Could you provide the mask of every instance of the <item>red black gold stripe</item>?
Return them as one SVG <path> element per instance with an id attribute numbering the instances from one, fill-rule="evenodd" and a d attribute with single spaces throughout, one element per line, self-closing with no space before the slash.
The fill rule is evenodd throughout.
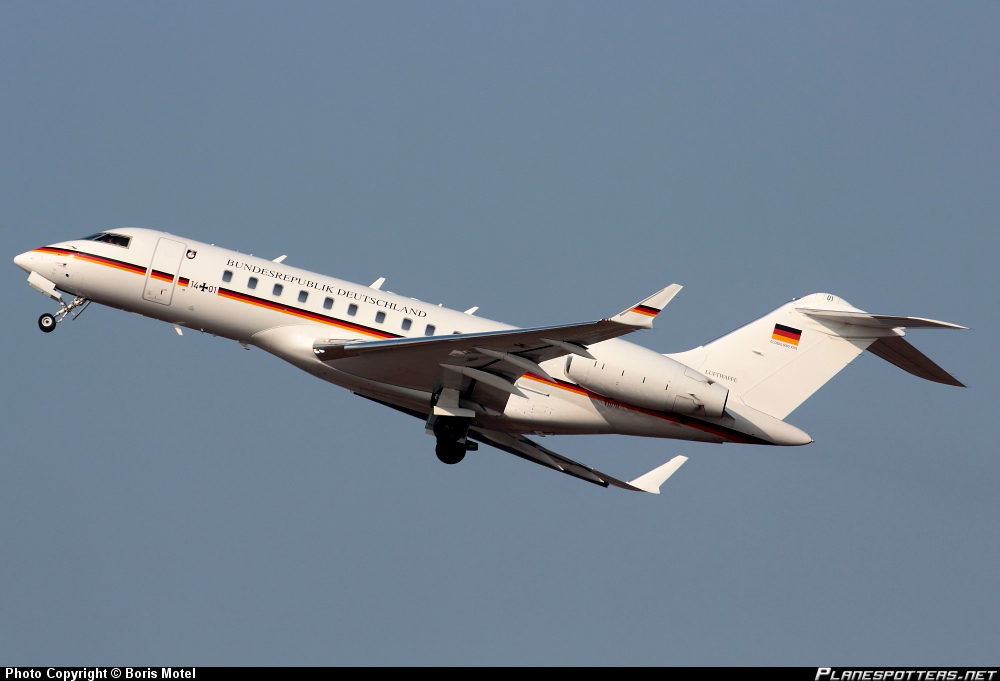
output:
<path id="1" fill-rule="evenodd" d="M 631 311 L 640 314 L 651 317 L 655 317 L 661 310 L 645 305 L 640 304 L 632 308 Z"/>
<path id="2" fill-rule="evenodd" d="M 34 250 L 34 252 L 45 253 L 57 255 L 72 255 L 78 252 L 72 250 L 53 247 L 43 247 Z"/>
<path id="3" fill-rule="evenodd" d="M 762 439 L 728 428 L 694 418 L 672 413 L 656 411 L 639 407 L 610 398 L 588 390 L 576 384 L 560 380 L 551 381 L 531 373 L 527 373 L 522 377 L 544 384 L 548 386 L 577 394 L 609 405 L 666 420 L 699 430 L 722 438 L 734 443 L 753 444 L 773 444 Z"/>
<path id="4" fill-rule="evenodd" d="M 51 247 L 35 249 L 37 252 L 58 255 L 67 255 L 84 261 L 138 274 L 145 275 L 148 270 L 144 267 L 138 266 L 127 262 L 74 250 Z"/>
<path id="5" fill-rule="evenodd" d="M 781 342 L 797 346 L 801 336 L 801 330 L 779 324 L 775 324 L 774 330 L 772 334 L 772 339 Z"/>
<path id="6" fill-rule="evenodd" d="M 287 314 L 333 326 L 354 332 L 381 339 L 390 339 L 403 337 L 402 336 L 359 324 L 354 323 L 273 301 L 260 298 L 224 288 L 219 288 L 218 295 L 228 299 L 250 304 L 267 309 Z"/>
<path id="7" fill-rule="evenodd" d="M 71 256 L 80 260 L 113 268 L 145 276 L 149 272 L 147 268 L 123 261 L 75 250 L 52 247 L 35 248 L 35 252 Z M 169 273 L 153 269 L 150 273 L 150 277 L 159 281 L 170 282 L 174 281 L 174 275 Z M 189 286 L 189 279 L 185 277 L 179 277 L 177 283 L 182 286 Z"/>
<path id="8" fill-rule="evenodd" d="M 337 327 L 379 339 L 389 339 L 402 337 L 400 335 L 309 311 L 291 306 L 226 289 L 221 288 L 217 291 L 220 296 L 306 319 Z M 43 253 L 71 256 L 86 261 L 142 275 L 149 272 L 152 279 L 171 283 L 175 279 L 172 274 L 154 269 L 150 270 L 130 263 L 79 251 L 54 247 L 45 247 L 34 250 Z M 178 285 L 186 287 L 190 284 L 189 278 L 180 277 L 176 280 Z"/>

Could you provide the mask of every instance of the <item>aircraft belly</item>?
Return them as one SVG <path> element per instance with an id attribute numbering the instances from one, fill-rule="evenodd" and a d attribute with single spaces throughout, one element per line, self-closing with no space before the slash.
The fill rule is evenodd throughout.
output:
<path id="1" fill-rule="evenodd" d="M 722 443 L 728 440 L 717 434 L 693 427 L 673 419 L 666 419 L 648 414 L 635 412 L 624 409 L 617 409 L 610 417 L 617 434 L 651 437 L 700 441 Z"/>
<path id="2" fill-rule="evenodd" d="M 703 424 L 679 415 L 654 412 L 636 407 L 611 399 L 606 399 L 582 389 L 577 385 L 560 380 L 554 384 L 539 378 L 524 376 L 520 382 L 534 390 L 545 390 L 558 402 L 564 403 L 588 415 L 587 423 L 601 423 L 604 427 L 601 431 L 584 430 L 570 432 L 598 432 L 663 438 L 718 442 L 726 442 L 732 439 L 721 434 L 709 424 Z"/>

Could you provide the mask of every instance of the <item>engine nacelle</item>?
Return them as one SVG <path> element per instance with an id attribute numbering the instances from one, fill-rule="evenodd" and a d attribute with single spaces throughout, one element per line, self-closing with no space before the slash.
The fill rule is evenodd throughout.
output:
<path id="1" fill-rule="evenodd" d="M 622 402 L 652 410 L 715 418 L 723 417 L 729 390 L 693 369 L 672 359 L 648 350 L 608 361 L 601 359 L 589 360 L 579 356 L 569 356 L 564 371 L 569 378 L 588 390 Z"/>

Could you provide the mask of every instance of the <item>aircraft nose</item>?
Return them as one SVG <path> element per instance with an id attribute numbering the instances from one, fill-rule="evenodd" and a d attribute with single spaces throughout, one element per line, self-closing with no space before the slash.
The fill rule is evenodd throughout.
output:
<path id="1" fill-rule="evenodd" d="M 15 264 L 22 269 L 30 273 L 32 271 L 31 262 L 33 259 L 31 252 L 26 252 L 16 256 L 14 259 Z"/>

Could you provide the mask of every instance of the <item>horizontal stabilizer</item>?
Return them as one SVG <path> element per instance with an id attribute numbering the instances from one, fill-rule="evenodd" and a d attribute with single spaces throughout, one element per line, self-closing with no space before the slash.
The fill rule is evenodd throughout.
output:
<path id="1" fill-rule="evenodd" d="M 655 494 L 660 494 L 660 486 L 688 460 L 686 456 L 677 456 L 664 464 L 633 480 L 629 481 L 629 485 L 642 491 Z"/>
<path id="2" fill-rule="evenodd" d="M 965 387 L 963 384 L 935 363 L 902 337 L 893 336 L 880 338 L 867 348 L 871 352 L 877 356 L 916 376 L 932 381 L 954 386 Z"/>
<path id="3" fill-rule="evenodd" d="M 801 308 L 796 308 L 798 312 L 813 318 L 832 322 L 884 329 L 903 328 L 933 328 L 966 329 L 967 327 L 940 321 L 921 318 L 870 314 L 866 312 Z"/>
<path id="4" fill-rule="evenodd" d="M 646 328 L 652 328 L 652 321 L 682 288 L 679 284 L 672 284 L 614 317 L 613 320 L 630 326 Z"/>

